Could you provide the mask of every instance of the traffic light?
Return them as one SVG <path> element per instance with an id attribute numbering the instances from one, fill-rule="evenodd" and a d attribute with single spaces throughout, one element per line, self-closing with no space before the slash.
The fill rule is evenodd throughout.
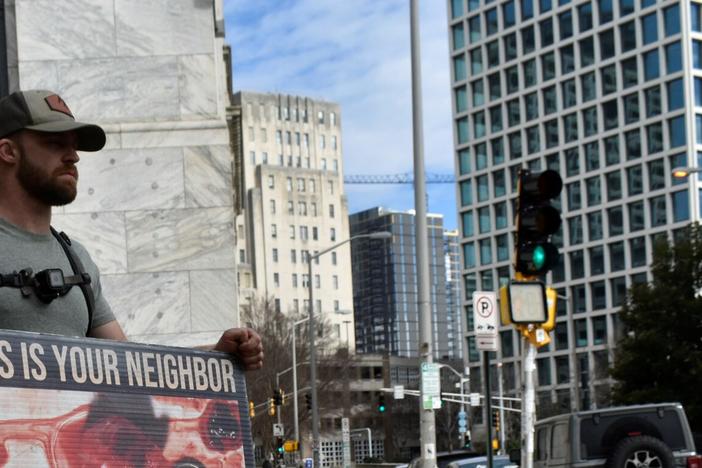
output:
<path id="1" fill-rule="evenodd" d="M 249 401 L 249 416 L 252 420 L 255 416 L 255 405 L 253 401 L 251 401 L 253 400 Z"/>
<path id="2" fill-rule="evenodd" d="M 298 441 L 294 440 L 286 440 L 283 445 L 285 453 L 286 452 L 294 452 L 298 451 L 299 446 L 298 445 Z"/>
<path id="3" fill-rule="evenodd" d="M 496 432 L 499 432 L 500 430 L 500 414 L 498 411 L 494 411 L 493 414 L 493 427 L 495 428 Z"/>
<path id="4" fill-rule="evenodd" d="M 559 210 L 552 206 L 550 200 L 555 198 L 560 194 L 563 184 L 560 176 L 555 170 L 548 170 L 537 173 L 532 173 L 528 170 L 520 169 L 519 174 L 517 217 L 517 230 L 515 240 L 515 256 L 514 263 L 515 271 L 521 274 L 525 278 L 544 275 L 556 266 L 559 260 L 558 248 L 550 242 L 550 236 L 558 231 L 561 223 L 561 216 Z"/>
<path id="5" fill-rule="evenodd" d="M 311 411 L 312 409 L 312 403 L 311 394 L 309 393 L 308 392 L 305 396 L 305 398 L 307 409 Z"/>
<path id="6" fill-rule="evenodd" d="M 283 404 L 284 394 L 282 389 L 275 389 L 273 398 L 275 407 L 276 406 L 282 406 Z"/>
<path id="7" fill-rule="evenodd" d="M 275 442 L 275 446 L 276 452 L 281 456 L 281 458 L 284 453 L 284 446 L 285 440 L 281 437 L 277 437 Z"/>
<path id="8" fill-rule="evenodd" d="M 383 392 L 380 392 L 378 396 L 377 409 L 379 413 L 383 413 L 386 411 L 385 396 Z"/>
<path id="9" fill-rule="evenodd" d="M 269 403 L 268 412 L 269 416 L 275 416 L 276 412 L 276 408 L 274 398 L 269 398 Z"/>
<path id="10" fill-rule="evenodd" d="M 458 412 L 457 418 L 457 422 L 458 430 L 459 434 L 465 434 L 467 431 L 467 412 L 462 410 Z"/>

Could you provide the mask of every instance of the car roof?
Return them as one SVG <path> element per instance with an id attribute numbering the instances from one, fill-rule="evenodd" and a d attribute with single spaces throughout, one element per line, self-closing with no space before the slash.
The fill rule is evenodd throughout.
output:
<path id="1" fill-rule="evenodd" d="M 634 405 L 630 405 L 602 408 L 561 414 L 537 421 L 535 425 L 541 425 L 566 420 L 573 416 L 580 417 L 584 417 L 597 414 L 605 415 L 609 413 L 627 413 L 645 410 L 670 407 L 671 408 L 683 409 L 681 403 L 671 402 L 666 403 L 657 403 Z"/>

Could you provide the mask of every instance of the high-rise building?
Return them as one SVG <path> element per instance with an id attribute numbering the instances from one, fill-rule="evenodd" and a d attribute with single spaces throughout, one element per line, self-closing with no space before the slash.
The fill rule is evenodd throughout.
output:
<path id="1" fill-rule="evenodd" d="M 676 234 L 676 230 L 699 217 L 699 181 L 695 178 L 679 181 L 671 177 L 673 167 L 697 165 L 702 137 L 702 49 L 701 4 L 696 1 L 616 0 L 510 0 L 497 2 L 484 0 L 448 0 L 456 165 L 466 314 L 472 329 L 471 293 L 475 290 L 494 291 L 511 278 L 511 250 L 517 173 L 522 167 L 536 172 L 549 168 L 560 172 L 565 185 L 559 201 L 564 223 L 555 238 L 561 252 L 561 264 L 546 278 L 559 292 L 557 324 L 551 344 L 539 350 L 537 362 L 538 401 L 543 407 L 555 403 L 557 410 L 607 404 L 611 382 L 606 373 L 619 332 L 617 312 L 630 285 L 646 281 L 655 240 Z M 513 390 L 519 386 L 518 335 L 509 327 L 500 330 L 505 388 Z M 480 365 L 474 337 L 468 332 L 468 364 Z"/>
<path id="2" fill-rule="evenodd" d="M 239 183 L 237 196 L 242 202 L 243 211 L 237 218 L 237 249 L 240 292 L 239 296 L 242 306 L 252 296 L 273 298 L 276 308 L 285 313 L 301 313 L 309 307 L 308 290 L 309 280 L 313 283 L 315 312 L 324 314 L 341 346 L 353 345 L 352 306 L 350 251 L 347 243 L 323 255 L 313 263 L 313 278 L 308 278 L 309 257 L 347 239 L 349 233 L 347 200 L 343 190 L 340 109 L 337 104 L 296 96 L 247 92 L 238 92 L 233 97 L 235 111 L 234 130 L 236 136 L 234 172 Z"/>
<path id="3" fill-rule="evenodd" d="M 418 327 L 415 216 L 413 211 L 401 212 L 375 207 L 350 216 L 351 236 L 386 231 L 393 233 L 392 240 L 378 240 L 360 239 L 352 244 L 353 289 L 356 326 L 356 350 L 360 353 L 375 353 L 406 357 L 419 357 L 419 331 Z M 451 266 L 446 263 L 448 259 L 455 259 L 450 238 L 444 234 L 442 215 L 428 214 L 427 219 L 429 243 L 430 295 L 434 357 L 438 359 L 458 359 L 462 354 L 461 344 L 462 336 L 458 291 L 450 283 L 454 282 Z"/>

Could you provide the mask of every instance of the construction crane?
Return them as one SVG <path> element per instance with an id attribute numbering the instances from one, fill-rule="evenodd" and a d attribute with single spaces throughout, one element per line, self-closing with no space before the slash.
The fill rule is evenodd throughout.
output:
<path id="1" fill-rule="evenodd" d="M 413 173 L 408 172 L 401 174 L 388 174 L 366 175 L 348 175 L 344 176 L 344 184 L 413 184 L 414 180 Z M 455 182 L 455 178 L 453 174 L 446 174 L 426 173 L 426 184 L 436 184 L 453 183 Z"/>

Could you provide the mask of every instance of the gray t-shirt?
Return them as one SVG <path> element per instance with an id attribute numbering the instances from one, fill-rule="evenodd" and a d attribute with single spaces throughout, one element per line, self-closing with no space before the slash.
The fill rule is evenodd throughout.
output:
<path id="1" fill-rule="evenodd" d="M 88 310 L 85 298 L 79 286 L 73 286 L 69 293 L 54 300 L 49 304 L 45 304 L 33 294 L 23 298 L 20 289 L 12 287 L 0 287 L 0 329 L 7 329 L 56 334 L 67 336 L 85 336 L 88 324 Z M 68 257 L 58 241 L 52 234 L 41 235 L 25 231 L 0 218 L 0 273 L 9 274 L 30 267 L 34 273 L 50 268 L 60 268 L 65 276 L 74 275 Z M 93 329 L 116 319 L 102 292 L 98 269 L 83 246 L 72 239 L 72 249 L 78 256 L 91 279 L 91 284 L 95 297 L 95 308 L 92 320 Z"/>

